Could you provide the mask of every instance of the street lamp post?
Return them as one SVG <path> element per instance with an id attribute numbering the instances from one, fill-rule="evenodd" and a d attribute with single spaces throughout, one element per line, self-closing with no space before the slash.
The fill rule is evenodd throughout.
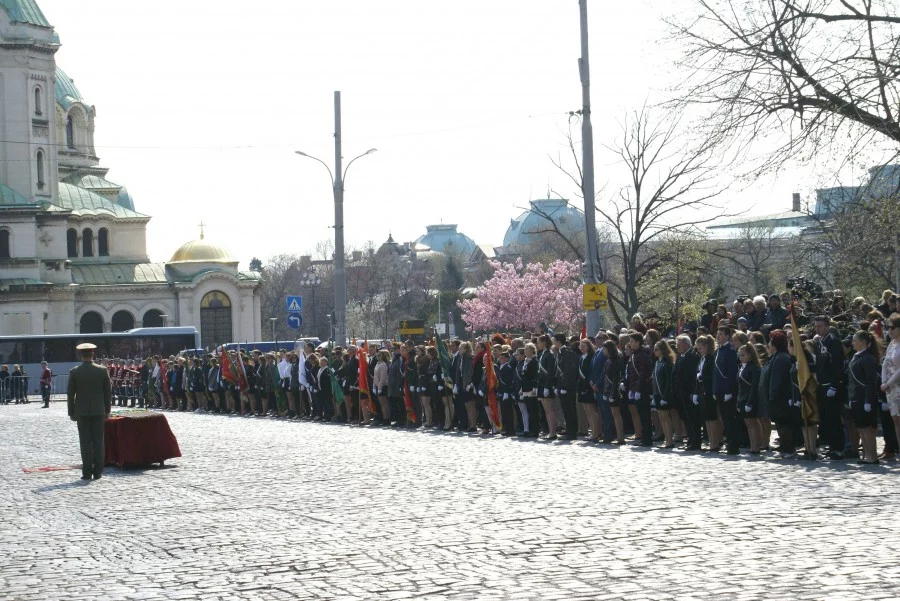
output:
<path id="1" fill-rule="evenodd" d="M 313 267 L 310 267 L 304 275 L 300 283 L 301 286 L 310 288 L 312 297 L 312 322 L 311 327 L 313 336 L 317 335 L 316 297 L 316 288 L 321 285 L 321 279 Z"/>
<path id="2" fill-rule="evenodd" d="M 277 317 L 270 317 L 269 319 L 271 326 L 271 338 L 274 343 L 275 340 L 275 326 L 278 319 Z"/>
<path id="3" fill-rule="evenodd" d="M 334 91 L 335 128 L 335 169 L 333 173 L 324 161 L 301 151 L 294 151 L 298 155 L 315 160 L 325 166 L 331 178 L 334 198 L 335 220 L 334 291 L 335 301 L 333 320 L 338 344 L 345 345 L 346 335 L 346 286 L 343 207 L 344 185 L 346 174 L 353 162 L 362 157 L 377 151 L 374 147 L 349 161 L 346 167 L 342 169 L 341 140 L 341 108 L 340 91 Z"/>

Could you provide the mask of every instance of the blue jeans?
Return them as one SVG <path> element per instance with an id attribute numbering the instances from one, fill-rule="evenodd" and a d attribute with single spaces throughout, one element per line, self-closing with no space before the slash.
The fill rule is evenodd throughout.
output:
<path id="1" fill-rule="evenodd" d="M 612 413 L 611 412 L 610 403 L 606 400 L 601 392 L 594 392 L 597 407 L 601 417 L 602 431 L 602 438 L 606 440 L 614 439 L 615 435 Z"/>

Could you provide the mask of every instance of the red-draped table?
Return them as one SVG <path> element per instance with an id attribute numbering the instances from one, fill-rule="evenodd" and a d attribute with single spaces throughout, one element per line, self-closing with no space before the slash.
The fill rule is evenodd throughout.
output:
<path id="1" fill-rule="evenodd" d="M 144 466 L 155 463 L 161 463 L 168 459 L 182 456 L 176 439 L 164 414 L 145 411 L 137 411 L 122 415 L 114 415 L 105 420 L 104 444 L 106 465 L 113 465 L 119 467 L 127 467 Z"/>

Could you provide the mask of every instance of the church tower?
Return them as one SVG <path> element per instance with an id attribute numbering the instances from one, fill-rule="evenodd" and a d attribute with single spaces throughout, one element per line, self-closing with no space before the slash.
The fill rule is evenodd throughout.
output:
<path id="1" fill-rule="evenodd" d="M 60 45 L 52 27 L 34 0 L 0 0 L 0 181 L 19 195 L 33 202 L 52 201 L 58 193 L 57 140 L 54 93 L 55 83 L 55 54 Z"/>

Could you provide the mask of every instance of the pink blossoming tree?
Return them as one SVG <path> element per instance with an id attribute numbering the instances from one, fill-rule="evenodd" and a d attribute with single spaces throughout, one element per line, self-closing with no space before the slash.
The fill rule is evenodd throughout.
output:
<path id="1" fill-rule="evenodd" d="M 458 302 L 463 312 L 462 318 L 472 330 L 486 331 L 494 329 L 536 329 L 542 321 L 555 329 L 574 331 L 578 330 L 582 317 L 581 269 L 579 263 L 558 260 L 545 267 L 536 263 L 524 265 L 520 258 L 514 263 L 489 262 L 494 271 L 493 276 L 477 289 L 475 298 Z"/>

